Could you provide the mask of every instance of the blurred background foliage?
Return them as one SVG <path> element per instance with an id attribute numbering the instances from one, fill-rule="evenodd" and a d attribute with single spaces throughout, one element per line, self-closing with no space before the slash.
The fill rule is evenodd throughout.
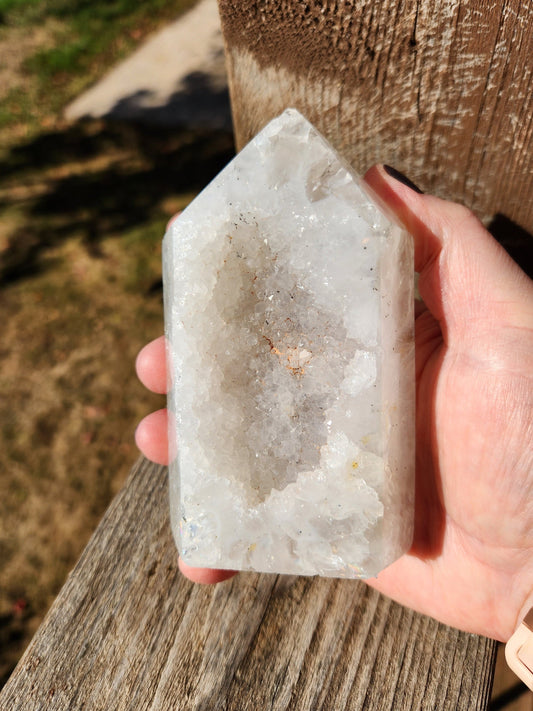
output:
<path id="1" fill-rule="evenodd" d="M 161 240 L 168 218 L 187 203 L 232 156 L 233 144 L 229 132 L 182 127 L 167 129 L 102 120 L 68 124 L 62 117 L 63 107 L 150 34 L 194 4 L 189 0 L 0 0 L 0 324 L 0 471 L 0 683 L 4 683 L 137 456 L 133 436 L 136 422 L 151 410 L 164 406 L 164 398 L 146 393 L 134 375 L 134 357 L 145 342 L 162 334 Z M 143 524 L 143 512 L 139 510 L 139 530 Z"/>

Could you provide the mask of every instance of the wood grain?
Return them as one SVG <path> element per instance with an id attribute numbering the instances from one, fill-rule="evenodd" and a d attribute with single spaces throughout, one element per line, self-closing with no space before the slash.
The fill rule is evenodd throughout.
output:
<path id="1" fill-rule="evenodd" d="M 252 0 L 219 0 L 228 64 L 235 129 L 239 148 L 284 108 L 292 105 L 306 115 L 361 174 L 375 162 L 386 162 L 408 175 L 421 189 L 467 204 L 487 222 L 498 212 L 533 233 L 533 3 L 529 0 L 403 0 Z"/>
<path id="2" fill-rule="evenodd" d="M 214 587 L 195 586 L 180 576 L 168 518 L 166 470 L 141 459 L 105 516 L 0 697 L 1 711 L 79 710 L 226 711 L 290 710 L 328 711 L 364 709 L 394 710 L 411 709 L 485 709 L 488 703 L 496 644 L 489 640 L 454 630 L 395 604 L 356 581 L 245 574 Z"/>

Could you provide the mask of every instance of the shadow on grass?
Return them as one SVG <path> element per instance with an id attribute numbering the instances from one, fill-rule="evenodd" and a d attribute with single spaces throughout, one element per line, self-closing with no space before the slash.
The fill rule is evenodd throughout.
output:
<path id="1" fill-rule="evenodd" d="M 99 256 L 99 243 L 103 237 L 118 236 L 134 227 L 141 227 L 166 213 L 162 206 L 168 199 L 185 193 L 193 196 L 209 182 L 233 155 L 233 141 L 230 129 L 230 113 L 227 89 L 204 72 L 194 72 L 183 79 L 164 105 L 153 105 L 151 92 L 143 90 L 118 100 L 106 119 L 81 121 L 63 129 L 41 134 L 30 142 L 12 147 L 0 161 L 0 209 L 16 214 L 16 228 L 9 232 L 0 251 L 0 285 L 34 274 L 50 266 L 51 262 L 42 258 L 48 249 L 71 237 L 81 238 L 92 256 Z M 488 228 L 530 276 L 533 272 L 533 239 L 531 235 L 500 213 Z"/>
<path id="2" fill-rule="evenodd" d="M 227 90 L 212 88 L 200 73 L 196 73 L 171 97 L 165 107 L 142 107 L 138 95 L 119 101 L 116 113 L 126 115 L 135 107 L 136 123 L 113 120 L 88 120 L 40 135 L 27 143 L 11 147 L 0 161 L 0 209 L 17 215 L 15 228 L 7 237 L 0 255 L 0 285 L 34 274 L 46 268 L 45 251 L 71 237 L 81 238 L 92 255 L 99 256 L 99 241 L 104 237 L 117 236 L 132 228 L 138 228 L 165 214 L 164 202 L 183 194 L 194 194 L 203 188 L 231 158 L 234 152 L 232 135 L 227 126 Z M 168 126 L 173 113 L 178 121 L 188 120 L 186 126 Z M 210 110 L 215 128 L 204 128 Z"/>

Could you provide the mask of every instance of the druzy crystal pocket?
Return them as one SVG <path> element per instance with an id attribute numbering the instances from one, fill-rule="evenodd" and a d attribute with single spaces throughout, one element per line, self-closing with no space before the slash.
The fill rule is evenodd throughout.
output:
<path id="1" fill-rule="evenodd" d="M 288 110 L 259 133 L 173 223 L 164 239 L 163 262 L 165 317 L 168 353 L 171 522 L 181 556 L 191 566 L 345 577 L 372 577 L 406 551 L 412 538 L 414 488 L 414 372 L 413 259 L 411 238 L 382 213 L 361 186 L 361 182 L 325 140 L 297 111 Z"/>

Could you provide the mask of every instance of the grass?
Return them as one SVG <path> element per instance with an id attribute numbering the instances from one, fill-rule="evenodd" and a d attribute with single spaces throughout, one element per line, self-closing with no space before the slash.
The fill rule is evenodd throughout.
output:
<path id="1" fill-rule="evenodd" d="M 68 125 L 61 119 L 61 108 L 157 26 L 174 17 L 194 1 L 130 0 L 83 1 L 51 0 L 0 0 L 0 55 L 14 58 L 8 74 L 2 75 L 0 105 L 0 357 L 0 597 L 0 684 L 5 681 L 138 455 L 133 438 L 136 423 L 145 414 L 164 405 L 164 399 L 146 392 L 135 379 L 134 357 L 144 342 L 162 333 L 161 240 L 167 219 L 186 204 L 230 158 L 234 146 L 228 133 L 175 128 L 168 131 L 105 121 Z"/>
<path id="2" fill-rule="evenodd" d="M 153 0 L 147 3 L 140 3 L 136 0 L 109 0 L 105 2 L 88 2 L 84 0 L 46 0 L 37 5 L 33 3 L 16 2 L 11 14 L 20 22 L 39 21 L 53 18 L 61 22 L 60 41 L 52 47 L 41 50 L 26 61 L 26 68 L 34 73 L 42 87 L 47 87 L 50 80 L 66 85 L 72 77 L 78 78 L 82 74 L 88 79 L 94 71 L 98 72 L 110 56 L 116 57 L 127 52 L 138 39 L 161 21 L 175 16 L 177 10 L 182 10 L 194 4 L 191 0 L 169 3 L 164 0 Z M 117 33 L 117 23 L 121 29 Z"/>
<path id="3" fill-rule="evenodd" d="M 56 119 L 58 113 L 65 104 L 104 73 L 109 66 L 124 56 L 154 29 L 195 4 L 195 0 L 149 0 L 145 3 L 134 0 L 99 0 L 92 2 L 85 0 L 0 0 L 0 40 L 42 30 L 41 46 L 34 47 L 21 61 L 19 67 L 19 79 L 3 98 L 0 113 L 0 129 L 18 128 L 19 136 L 22 123 L 28 137 Z"/>

